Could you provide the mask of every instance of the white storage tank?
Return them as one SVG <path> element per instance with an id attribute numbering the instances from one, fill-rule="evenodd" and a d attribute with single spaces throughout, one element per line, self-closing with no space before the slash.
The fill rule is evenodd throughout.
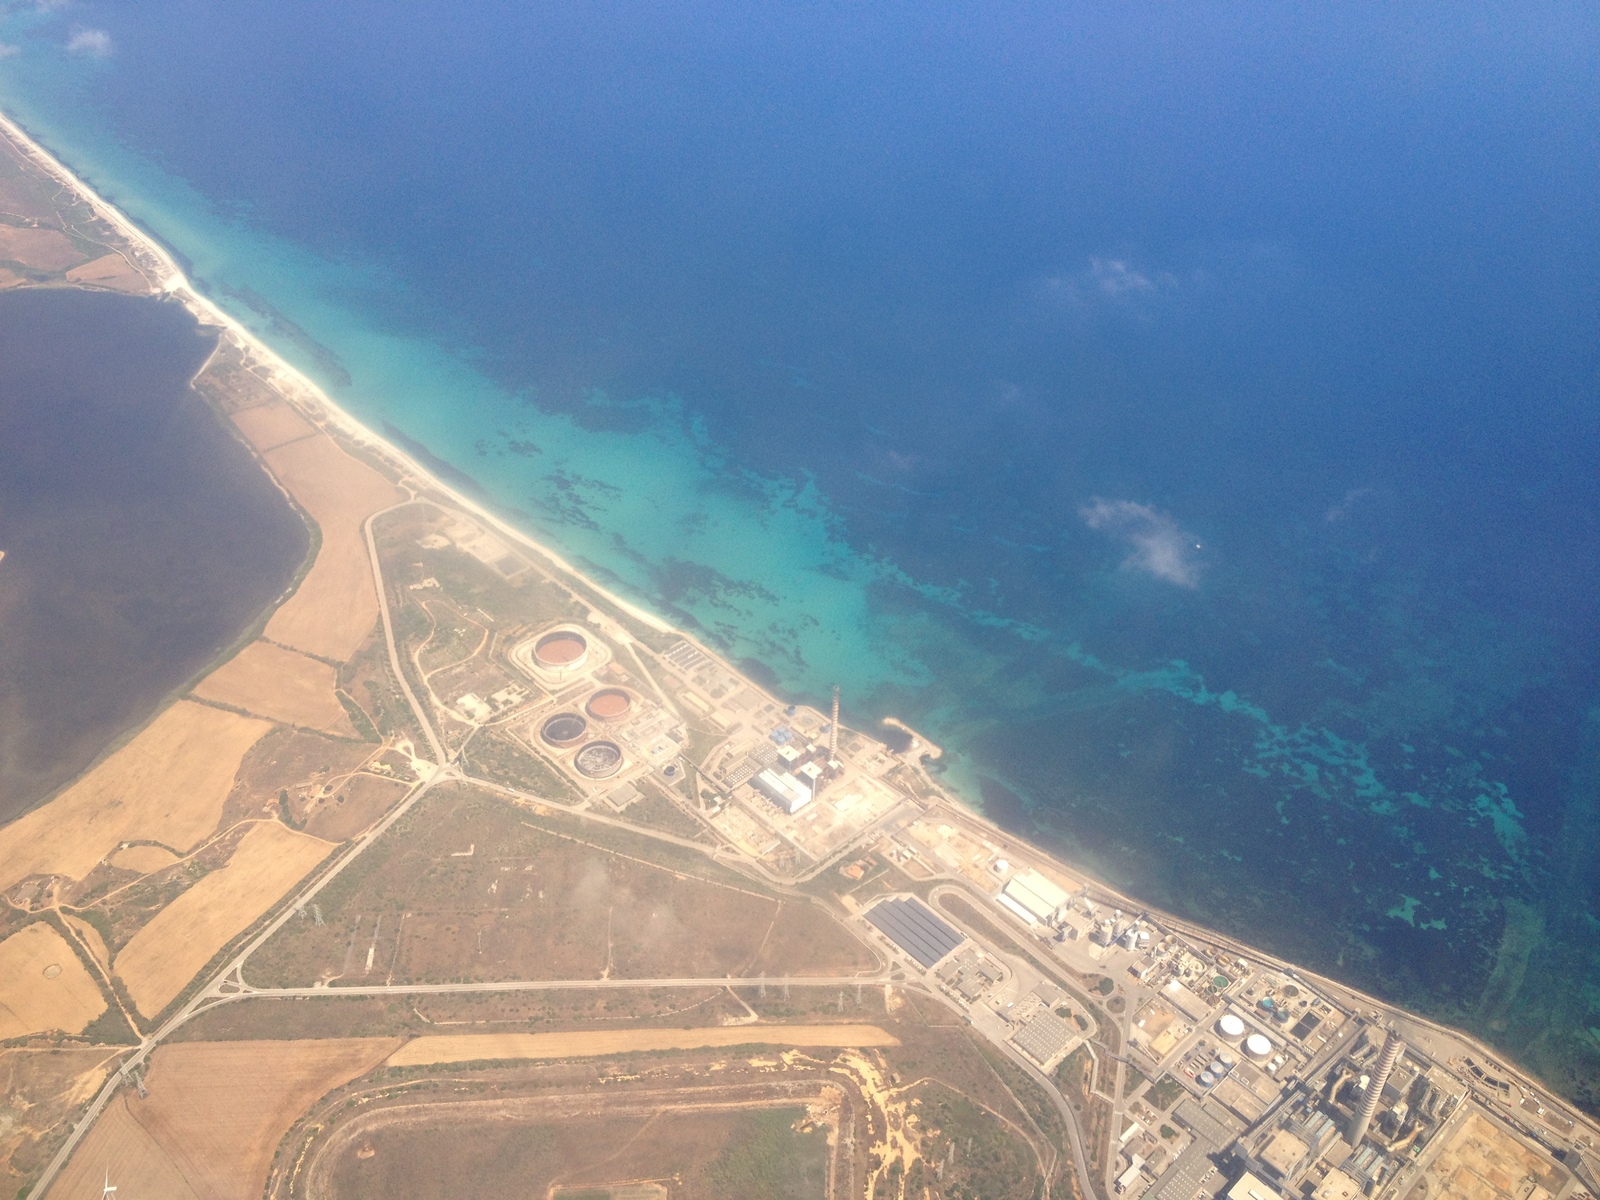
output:
<path id="1" fill-rule="evenodd" d="M 1258 1033 L 1253 1033 L 1245 1040 L 1244 1049 L 1249 1057 L 1257 1061 L 1265 1061 L 1271 1057 L 1273 1050 L 1272 1042 L 1263 1035 Z"/>
<path id="2" fill-rule="evenodd" d="M 1236 1015 L 1231 1012 L 1223 1015 L 1217 1023 L 1217 1031 L 1224 1037 L 1230 1039 L 1237 1039 L 1244 1035 L 1245 1026 L 1242 1020 Z"/>

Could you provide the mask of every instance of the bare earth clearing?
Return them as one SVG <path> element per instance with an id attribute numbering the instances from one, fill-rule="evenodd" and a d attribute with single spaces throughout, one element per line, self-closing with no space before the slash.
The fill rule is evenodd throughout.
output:
<path id="1" fill-rule="evenodd" d="M 0 1120 L 0 1195 L 15 1196 L 26 1180 L 35 1177 L 76 1109 L 90 1100 L 103 1082 L 115 1058 L 115 1052 L 99 1047 L 77 1049 L 27 1048 L 0 1051 L 0 1096 L 6 1097 L 5 1119 Z"/>

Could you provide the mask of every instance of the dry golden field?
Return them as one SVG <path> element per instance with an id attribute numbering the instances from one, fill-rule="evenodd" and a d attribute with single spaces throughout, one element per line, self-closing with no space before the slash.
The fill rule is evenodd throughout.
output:
<path id="1" fill-rule="evenodd" d="M 134 845 L 119 850 L 110 858 L 111 865 L 117 868 L 147 874 L 162 870 L 179 861 L 179 857 L 163 847 L 152 845 Z"/>
<path id="2" fill-rule="evenodd" d="M 265 632 L 270 639 L 336 661 L 345 662 L 357 651 L 378 618 L 377 599 L 361 524 L 369 515 L 405 499 L 401 492 L 371 468 L 346 454 L 329 436 L 323 435 L 292 441 L 264 454 L 273 474 L 319 525 L 322 540 L 314 564 L 299 588 L 270 619 Z"/>
<path id="3" fill-rule="evenodd" d="M 321 1095 L 378 1065 L 396 1047 L 395 1039 L 345 1039 L 337 1040 L 173 1044 L 161 1047 L 152 1056 L 146 1078 L 149 1097 L 141 1100 L 124 1090 L 106 1111 L 52 1187 L 51 1198 L 90 1195 L 108 1167 L 120 1194 L 132 1197 L 203 1197 L 207 1200 L 255 1200 L 263 1193 L 274 1150 L 293 1121 Z"/>
<path id="4" fill-rule="evenodd" d="M 82 261 L 84 257 L 64 234 L 53 229 L 0 225 L 0 257 L 41 271 L 59 271 Z"/>
<path id="5" fill-rule="evenodd" d="M 66 278 L 71 281 L 134 294 L 143 294 L 151 291 L 149 281 L 120 254 L 113 252 L 73 268 L 66 273 Z"/>
<path id="6" fill-rule="evenodd" d="M 152 1017 L 168 1005 L 219 950 L 254 922 L 327 855 L 333 844 L 291 830 L 273 820 L 257 823 L 242 840 L 227 865 L 207 875 L 158 914 L 125 945 L 115 959 L 115 969 L 141 1013 Z"/>
<path id="7" fill-rule="evenodd" d="M 72 948 L 53 927 L 41 921 L 27 926 L 0 943 L 0 1040 L 53 1030 L 76 1034 L 107 1009 L 99 988 Z"/>
<path id="8" fill-rule="evenodd" d="M 132 1109 L 144 1104 L 125 1090 L 114 1096 L 47 1193 L 49 1200 L 73 1200 L 90 1194 L 108 1175 L 119 1188 L 118 1195 L 159 1197 L 163 1200 L 201 1200 L 200 1194 L 189 1186 L 172 1155 L 149 1135 L 133 1115 Z"/>
<path id="9" fill-rule="evenodd" d="M 356 737 L 356 732 L 336 695 L 337 679 L 335 669 L 322 661 L 259 639 L 245 647 L 241 652 L 207 677 L 193 691 L 197 697 L 240 708 L 264 717 L 341 736 Z"/>
<path id="10" fill-rule="evenodd" d="M 264 453 L 279 446 L 320 432 L 285 401 L 276 396 L 266 401 L 234 412 L 231 418 L 244 435 L 258 451 Z"/>
<path id="11" fill-rule="evenodd" d="M 272 727 L 266 722 L 182 700 L 160 715 L 133 739 L 53 800 L 0 829 L 0 890 L 34 874 L 58 874 L 80 880 L 124 840 L 148 838 L 185 851 L 214 831 L 243 754 Z"/>
<path id="12" fill-rule="evenodd" d="M 842 1048 L 899 1046 L 899 1039 L 877 1026 L 861 1024 L 823 1025 L 754 1025 L 687 1029 L 614 1029 L 525 1034 L 428 1035 L 411 1040 L 389 1057 L 387 1065 L 399 1067 L 492 1060 L 597 1057 L 643 1051 L 688 1050 L 745 1045 Z"/>

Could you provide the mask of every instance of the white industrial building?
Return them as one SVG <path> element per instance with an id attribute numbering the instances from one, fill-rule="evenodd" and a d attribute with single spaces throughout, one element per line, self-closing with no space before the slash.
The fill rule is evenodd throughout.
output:
<path id="1" fill-rule="evenodd" d="M 1051 924 L 1064 913 L 1070 902 L 1070 894 L 1036 870 L 1029 869 L 1017 873 L 1005 886 L 1000 897 L 1001 902 L 1018 915 L 1041 924 Z"/>
<path id="2" fill-rule="evenodd" d="M 812 801 L 813 793 L 812 788 L 785 771 L 781 773 L 769 768 L 762 771 L 751 780 L 754 787 L 780 808 L 792 815 Z"/>

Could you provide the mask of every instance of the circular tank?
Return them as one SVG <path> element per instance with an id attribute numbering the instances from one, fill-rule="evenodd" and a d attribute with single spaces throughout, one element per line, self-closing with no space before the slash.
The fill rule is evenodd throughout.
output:
<path id="1" fill-rule="evenodd" d="M 1221 1017 L 1217 1024 L 1218 1032 L 1229 1038 L 1238 1038 L 1244 1034 L 1245 1028 L 1243 1021 L 1236 1014 L 1229 1013 Z"/>
<path id="2" fill-rule="evenodd" d="M 1219 1052 L 1217 1061 L 1222 1064 L 1225 1069 L 1231 1069 L 1237 1062 L 1236 1057 L 1228 1051 Z"/>
<path id="3" fill-rule="evenodd" d="M 587 730 L 587 723 L 582 716 L 574 712 L 562 712 L 547 719 L 541 729 L 541 736 L 544 741 L 552 746 L 563 747 L 573 745 L 582 740 Z"/>
<path id="4" fill-rule="evenodd" d="M 622 765 L 622 753 L 619 747 L 613 742 L 603 740 L 591 742 L 578 751 L 574 759 L 574 766 L 584 776 L 595 779 L 606 778 L 616 773 Z"/>
<path id="5" fill-rule="evenodd" d="M 1224 1064 L 1219 1059 L 1211 1064 L 1207 1069 L 1216 1079 L 1221 1080 L 1228 1072 L 1228 1067 Z"/>
<path id="6" fill-rule="evenodd" d="M 607 688 L 596 692 L 589 699 L 585 707 L 588 715 L 600 721 L 614 722 L 622 719 L 628 715 L 632 707 L 632 698 L 628 692 L 620 688 Z"/>
<path id="7" fill-rule="evenodd" d="M 587 655 L 587 642 L 582 634 L 568 630 L 558 630 L 542 637 L 535 643 L 533 654 L 539 665 L 548 669 L 570 668 L 580 663 Z"/>
<path id="8" fill-rule="evenodd" d="M 1270 1057 L 1273 1049 L 1272 1044 L 1266 1037 L 1258 1033 L 1253 1033 L 1245 1041 L 1244 1048 L 1247 1055 L 1256 1060 L 1264 1060 Z"/>
<path id="9" fill-rule="evenodd" d="M 1216 1081 L 1215 1077 L 1208 1071 L 1200 1073 L 1198 1080 L 1200 1086 L 1208 1088 L 1214 1085 Z"/>

